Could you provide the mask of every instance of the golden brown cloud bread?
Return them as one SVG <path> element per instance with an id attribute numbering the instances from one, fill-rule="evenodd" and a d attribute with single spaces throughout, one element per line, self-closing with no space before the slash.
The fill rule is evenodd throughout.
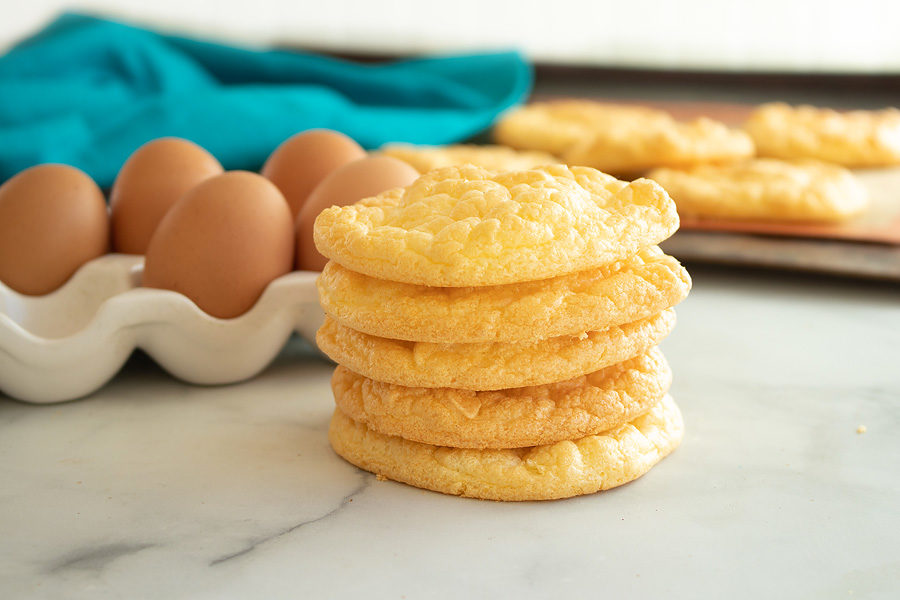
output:
<path id="1" fill-rule="evenodd" d="M 383 477 L 443 493 L 484 499 L 514 501 L 557 499 L 592 493 L 621 485 L 640 477 L 678 446 L 683 436 L 683 422 L 678 407 L 667 395 L 661 402 L 630 422 L 604 433 L 548 445 L 515 449 L 462 449 L 429 445 L 377 433 L 336 410 L 329 429 L 329 439 L 334 450 L 350 463 Z"/>
<path id="2" fill-rule="evenodd" d="M 441 288 L 399 283 L 369 277 L 349 270 L 333 262 L 328 263 L 317 283 L 323 309 L 343 325 L 376 336 L 398 339 L 431 342 L 477 342 L 534 340 L 601 329 L 642 319 L 675 305 L 685 298 L 692 284 L 689 275 L 676 259 L 666 255 L 656 246 L 614 264 L 546 280 L 473 288 Z"/>
<path id="3" fill-rule="evenodd" d="M 647 353 L 587 375 L 548 385 L 481 392 L 444 388 L 414 388 L 376 382 L 339 365 L 331 379 L 336 405 L 347 416 L 379 433 L 433 445 L 475 448 L 509 448 L 541 445 L 596 434 L 618 426 L 640 415 L 660 401 L 671 383 L 671 372 L 661 352 L 656 347 Z"/>
<path id="4" fill-rule="evenodd" d="M 838 112 L 833 110 L 808 106 L 793 107 L 782 103 L 772 103 L 760 106 L 751 115 L 744 127 L 755 141 L 759 155 L 783 159 L 810 158 L 834 163 L 849 167 L 868 167 L 887 166 L 900 164 L 900 110 L 891 108 L 875 111 L 862 111 Z"/>
<path id="5" fill-rule="evenodd" d="M 851 172 L 839 166 L 814 161 L 790 162 L 773 159 L 757 159 L 730 165 L 704 165 L 685 171 L 661 168 L 648 174 L 668 191 L 683 216 L 747 219 L 834 222 L 844 221 L 862 212 L 868 203 L 866 190 Z"/>
<path id="6" fill-rule="evenodd" d="M 631 175 L 656 167 L 687 167 L 702 163 L 724 163 L 749 158 L 754 154 L 754 143 L 744 131 L 729 128 L 723 124 L 707 118 L 701 118 L 688 122 L 679 122 L 674 120 L 645 123 L 623 122 L 596 132 L 565 152 L 562 157 L 567 164 L 589 166 L 608 173 Z"/>
<path id="7" fill-rule="evenodd" d="M 444 167 L 470 164 L 494 171 L 522 170 L 540 166 L 559 163 L 558 159 L 548 153 L 533 151 L 518 151 L 504 146 L 492 145 L 481 146 L 464 144 L 445 146 L 417 146 L 406 144 L 390 144 L 380 148 L 379 153 L 407 162 L 421 173 Z"/>
<path id="8" fill-rule="evenodd" d="M 585 100 L 562 100 L 558 101 L 533 103 L 511 110 L 504 115 L 495 127 L 493 134 L 495 141 L 514 148 L 543 151 L 560 156 L 574 145 L 584 141 L 586 135 L 595 130 L 608 128 L 617 124 L 629 123 L 634 125 L 671 120 L 670 116 L 662 110 L 630 105 L 621 105 Z"/>
<path id="9" fill-rule="evenodd" d="M 657 315 L 632 323 L 574 336 L 563 336 L 530 342 L 511 342 L 442 344 L 402 341 L 368 335 L 341 325 L 327 316 L 317 335 L 317 343 L 320 349 L 336 362 L 370 379 L 411 387 L 448 387 L 472 390 L 492 390 L 545 384 L 569 379 L 599 370 L 643 353 L 660 342 L 675 325 L 675 314 L 672 308 Z"/>
<path id="10" fill-rule="evenodd" d="M 421 285 L 452 287 L 495 285 L 548 278 L 606 265 L 635 254 L 638 250 L 666 239 L 677 229 L 678 219 L 674 204 L 658 184 L 644 179 L 628 184 L 589 168 L 558 165 L 498 174 L 470 165 L 439 169 L 426 174 L 406 189 L 395 189 L 351 206 L 328 208 L 319 215 L 314 228 L 316 246 L 323 255 L 352 270 L 377 278 Z"/>

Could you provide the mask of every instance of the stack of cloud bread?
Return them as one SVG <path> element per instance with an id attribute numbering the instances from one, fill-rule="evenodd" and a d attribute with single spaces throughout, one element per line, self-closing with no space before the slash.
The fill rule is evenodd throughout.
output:
<path id="1" fill-rule="evenodd" d="M 337 407 L 329 430 L 332 446 L 344 459 L 379 476 L 449 494 L 496 500 L 543 500 L 586 494 L 617 486 L 641 476 L 679 444 L 684 430 L 679 410 L 667 392 L 672 375 L 657 345 L 674 327 L 674 307 L 691 289 L 688 272 L 654 246 L 678 229 L 675 206 L 663 189 L 649 179 L 626 183 L 590 168 L 555 165 L 498 173 L 470 165 L 431 170 L 407 188 L 397 188 L 351 206 L 327 208 L 316 220 L 314 232 L 317 249 L 330 259 L 317 284 L 326 319 L 317 336 L 318 347 L 338 363 L 332 382 Z"/>
<path id="2" fill-rule="evenodd" d="M 900 110 L 839 112 L 806 106 L 794 107 L 778 103 L 757 107 L 741 131 L 707 118 L 681 123 L 662 110 L 645 107 L 609 104 L 585 100 L 563 100 L 536 103 L 510 111 L 494 128 L 496 141 L 518 149 L 553 153 L 569 165 L 588 165 L 622 177 L 646 176 L 659 182 L 677 203 L 680 215 L 695 219 L 830 223 L 846 222 L 864 212 L 869 204 L 866 190 L 846 167 L 856 168 L 900 164 Z"/>

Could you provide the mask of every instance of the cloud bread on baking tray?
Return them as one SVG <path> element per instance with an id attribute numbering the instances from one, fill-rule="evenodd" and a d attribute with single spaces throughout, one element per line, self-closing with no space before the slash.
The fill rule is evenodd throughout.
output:
<path id="1" fill-rule="evenodd" d="M 574 165 L 585 165 L 610 173 L 630 177 L 656 167 L 687 167 L 707 163 L 728 163 L 752 157 L 754 153 L 754 146 L 750 137 L 744 132 L 707 118 L 702 118 L 687 122 L 670 121 L 647 124 L 620 123 L 593 133 L 565 151 L 562 156 L 566 163 Z"/>
<path id="2" fill-rule="evenodd" d="M 744 128 L 754 140 L 760 156 L 787 159 L 814 159 L 854 168 L 900 165 L 900 110 L 893 108 L 871 111 L 860 110 L 844 112 L 810 106 L 792 106 L 782 103 L 770 103 L 758 107 L 744 124 Z"/>
<path id="3" fill-rule="evenodd" d="M 498 143 L 518 149 L 544 151 L 561 157 L 572 146 L 584 141 L 585 135 L 596 130 L 602 130 L 618 124 L 631 124 L 635 127 L 644 124 L 670 121 L 671 117 L 664 111 L 646 107 L 574 99 L 531 103 L 508 111 L 495 126 L 493 136 Z"/>
<path id="4" fill-rule="evenodd" d="M 445 146 L 417 146 L 406 144 L 389 144 L 381 148 L 378 153 L 393 157 L 408 163 L 422 173 L 439 168 L 470 164 L 494 171 L 521 170 L 546 165 L 559 163 L 558 159 L 548 153 L 536 151 L 518 151 L 508 147 L 496 145 L 488 145 L 484 146 L 464 144 Z"/>
<path id="5" fill-rule="evenodd" d="M 663 169 L 654 170 L 648 175 L 663 186 L 675 201 L 681 215 L 694 217 L 791 221 L 840 222 L 845 221 L 863 212 L 869 203 L 866 190 L 850 171 L 840 166 L 814 161 L 798 161 L 790 162 L 772 159 L 755 159 L 729 165 L 704 165 L 687 170 Z"/>

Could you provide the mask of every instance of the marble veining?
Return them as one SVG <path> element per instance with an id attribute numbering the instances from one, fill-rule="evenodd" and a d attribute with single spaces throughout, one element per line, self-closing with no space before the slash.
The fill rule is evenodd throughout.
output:
<path id="1" fill-rule="evenodd" d="M 303 527 L 309 525 L 320 522 L 334 515 L 343 508 L 349 505 L 352 500 L 360 495 L 368 486 L 374 475 L 362 471 L 359 473 L 361 481 L 358 487 L 345 496 L 341 501 L 339 505 L 320 516 L 307 520 L 301 522 L 276 533 L 253 540 L 244 548 L 238 551 L 215 559 L 210 562 L 210 566 L 214 566 L 246 555 L 254 550 L 259 546 L 274 539 L 293 533 Z"/>
<path id="2" fill-rule="evenodd" d="M 176 381 L 145 356 L 135 355 L 111 384 L 83 401 L 36 407 L 0 397 L 0 598 L 130 599 L 331 598 L 599 597 L 656 598 L 896 598 L 900 583 L 900 349 L 900 287 L 831 279 L 694 268 L 695 291 L 678 309 L 679 325 L 663 345 L 675 375 L 672 393 L 683 410 L 687 428 L 683 446 L 639 481 L 604 493 L 557 502 L 506 504 L 448 497 L 373 478 L 339 459 L 328 446 L 327 428 L 333 405 L 329 386 L 330 366 L 296 339 L 263 374 L 242 384 L 220 387 L 193 386 Z"/>
<path id="3" fill-rule="evenodd" d="M 139 544 L 113 543 L 104 545 L 92 546 L 75 550 L 60 558 L 58 562 L 50 565 L 47 573 L 51 575 L 56 572 L 72 569 L 100 571 L 109 563 L 123 556 L 136 553 L 153 546 L 152 544 Z"/>

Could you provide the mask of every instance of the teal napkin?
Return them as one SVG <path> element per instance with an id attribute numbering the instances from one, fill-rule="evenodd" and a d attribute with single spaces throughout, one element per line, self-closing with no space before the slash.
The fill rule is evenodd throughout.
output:
<path id="1" fill-rule="evenodd" d="M 515 52 L 440 57 L 365 65 L 302 52 L 252 50 L 160 33 L 79 14 L 66 14 L 0 58 L 0 181 L 27 167 L 44 162 L 66 163 L 85 170 L 103 187 L 108 187 L 127 156 L 145 141 L 162 136 L 178 136 L 192 140 L 212 152 L 227 169 L 256 169 L 279 143 L 296 132 L 312 128 L 331 128 L 347 134 L 369 149 L 394 141 L 439 145 L 463 140 L 488 128 L 500 112 L 523 100 L 531 89 L 532 71 L 521 55 Z"/>

